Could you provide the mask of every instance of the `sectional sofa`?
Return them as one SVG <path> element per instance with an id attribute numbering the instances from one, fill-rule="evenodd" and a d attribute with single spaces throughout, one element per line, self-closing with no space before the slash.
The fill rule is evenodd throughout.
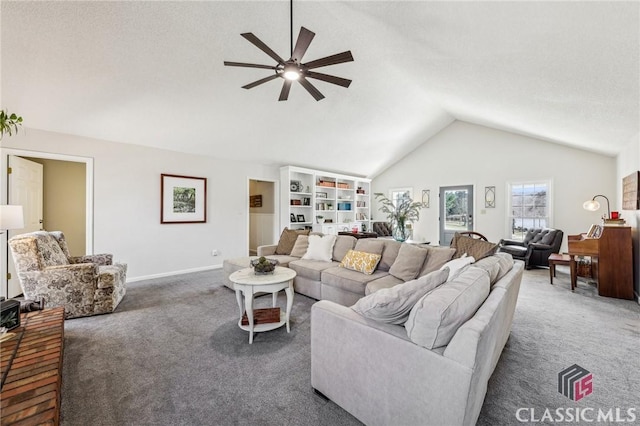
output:
<path id="1" fill-rule="evenodd" d="M 305 245 L 296 253 L 297 245 L 290 254 L 275 254 L 279 245 L 267 245 L 258 247 L 258 255 L 278 260 L 280 266 L 288 267 L 296 271 L 297 275 L 294 280 L 294 288 L 296 292 L 318 300 L 329 300 L 345 306 L 350 306 L 366 295 L 383 288 L 388 288 L 436 270 L 449 261 L 455 252 L 455 248 L 443 247 L 421 246 L 420 253 L 410 249 L 416 247 L 390 239 L 357 239 L 351 236 L 338 235 L 333 249 L 331 262 L 303 259 Z M 353 250 L 380 254 L 381 258 L 374 272 L 371 275 L 340 267 L 340 262 L 348 251 Z M 228 259 L 223 262 L 223 268 L 225 272 L 225 285 L 233 290 L 233 283 L 228 280 L 228 275 L 240 269 L 249 267 L 249 262 L 256 256 Z"/>
<path id="2" fill-rule="evenodd" d="M 311 307 L 311 384 L 315 391 L 334 402 L 367 425 L 474 425 L 478 418 L 487 390 L 488 383 L 510 334 L 525 263 L 505 253 L 492 254 L 496 247 L 483 246 L 480 256 L 474 246 L 487 243 L 455 238 L 453 247 L 416 246 L 385 239 L 356 239 L 349 236 L 338 236 L 329 262 L 301 258 L 305 254 L 304 238 L 298 236 L 291 254 L 276 254 L 277 245 L 259 247 L 258 254 L 273 258 L 297 272 L 294 283 L 295 291 L 320 300 Z M 338 266 L 350 250 L 381 254 L 379 262 L 371 275 Z M 249 265 L 249 257 L 225 260 L 224 268 L 227 275 Z M 227 281 L 226 285 L 233 290 L 233 283 Z"/>

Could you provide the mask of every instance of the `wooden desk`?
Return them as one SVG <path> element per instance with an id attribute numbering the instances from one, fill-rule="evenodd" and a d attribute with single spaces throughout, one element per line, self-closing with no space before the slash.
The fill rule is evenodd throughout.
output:
<path id="1" fill-rule="evenodd" d="M 61 380 L 64 332 L 64 308 L 60 307 L 22 314 L 21 326 L 11 331 L 17 335 L 12 339 L 2 342 L 2 352 L 0 356 L 0 366 L 2 373 L 2 380 L 0 390 L 1 412 L 0 424 L 5 425 L 18 424 L 22 425 L 59 424 Z"/>

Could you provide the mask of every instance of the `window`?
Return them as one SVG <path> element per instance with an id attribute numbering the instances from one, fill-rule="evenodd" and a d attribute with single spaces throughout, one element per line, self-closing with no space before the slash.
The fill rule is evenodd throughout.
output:
<path id="1" fill-rule="evenodd" d="M 389 190 L 390 196 L 390 200 L 392 201 L 393 205 L 397 207 L 399 201 L 403 199 L 407 199 L 411 200 L 412 198 L 412 188 L 396 188 L 398 189 L 393 189 Z"/>
<path id="2" fill-rule="evenodd" d="M 523 241 L 528 230 L 536 228 L 546 228 L 551 226 L 552 213 L 551 204 L 551 181 L 537 181 L 535 182 L 520 182 L 508 184 L 509 204 L 509 231 L 512 239 Z"/>

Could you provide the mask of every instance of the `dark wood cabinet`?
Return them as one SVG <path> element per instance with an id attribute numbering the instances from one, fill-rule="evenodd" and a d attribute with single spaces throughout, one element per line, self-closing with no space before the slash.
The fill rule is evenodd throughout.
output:
<path id="1" fill-rule="evenodd" d="M 632 238 L 631 227 L 625 226 L 604 226 L 598 238 L 589 238 L 587 234 L 573 235 L 568 236 L 568 246 L 571 257 L 572 279 L 575 279 L 575 256 L 591 256 L 593 276 L 596 280 L 599 296 L 627 299 L 633 299 L 633 283 Z"/>

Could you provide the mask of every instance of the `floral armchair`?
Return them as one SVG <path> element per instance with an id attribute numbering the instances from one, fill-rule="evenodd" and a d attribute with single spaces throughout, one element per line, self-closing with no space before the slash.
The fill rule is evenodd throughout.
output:
<path id="1" fill-rule="evenodd" d="M 58 231 L 52 232 L 39 231 L 16 236 L 10 239 L 9 244 L 22 290 L 26 299 L 44 298 L 46 308 L 58 306 L 65 306 L 65 319 L 113 312 L 126 293 L 126 280 L 127 264 L 112 263 L 112 254 L 91 255 L 76 257 L 70 256 L 67 244 L 62 232 Z"/>

